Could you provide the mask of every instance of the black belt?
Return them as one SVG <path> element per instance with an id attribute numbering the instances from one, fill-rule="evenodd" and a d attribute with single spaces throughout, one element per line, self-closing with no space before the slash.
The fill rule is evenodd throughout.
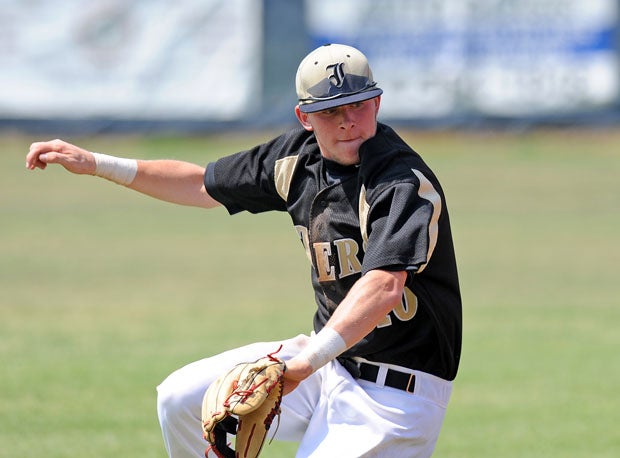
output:
<path id="1" fill-rule="evenodd" d="M 413 374 L 401 372 L 393 369 L 388 369 L 385 380 L 384 385 L 411 393 L 414 393 L 415 383 L 415 375 Z M 379 366 L 378 366 L 361 362 L 359 366 L 360 375 L 359 376 L 360 379 L 376 383 L 379 372 Z"/>

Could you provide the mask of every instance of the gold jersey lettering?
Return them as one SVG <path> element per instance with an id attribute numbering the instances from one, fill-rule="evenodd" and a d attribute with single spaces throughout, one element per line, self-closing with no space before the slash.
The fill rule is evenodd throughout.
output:
<path id="1" fill-rule="evenodd" d="M 330 242 L 318 242 L 313 244 L 316 261 L 316 267 L 318 275 L 318 281 L 320 282 L 336 280 L 334 266 L 330 265 L 329 258 L 332 253 Z"/>
<path id="2" fill-rule="evenodd" d="M 342 278 L 361 272 L 362 266 L 357 256 L 359 251 L 359 247 L 356 241 L 349 238 L 334 241 L 337 251 L 340 269 L 339 278 Z"/>
<path id="3" fill-rule="evenodd" d="M 336 280 L 336 265 L 330 261 L 333 252 L 332 245 L 335 246 L 335 252 L 338 259 L 337 263 L 339 270 L 338 278 L 342 278 L 362 272 L 362 265 L 358 255 L 360 250 L 358 242 L 350 238 L 339 239 L 332 242 L 316 242 L 311 245 L 310 241 L 308 228 L 301 225 L 296 225 L 294 227 L 303 246 L 310 263 L 316 268 L 319 282 Z M 314 261 L 312 255 L 314 251 Z"/>
<path id="4" fill-rule="evenodd" d="M 405 287 L 402 299 L 401 301 L 392 311 L 396 318 L 401 321 L 409 321 L 416 315 L 418 307 L 418 301 L 416 296 L 409 288 Z M 392 324 L 392 319 L 389 313 L 377 326 L 377 328 L 381 328 L 389 326 Z"/>
<path id="5" fill-rule="evenodd" d="M 306 254 L 310 263 L 312 264 L 312 258 L 310 250 L 309 243 L 308 229 L 301 225 L 296 225 L 295 228 L 296 231 L 304 248 Z"/>

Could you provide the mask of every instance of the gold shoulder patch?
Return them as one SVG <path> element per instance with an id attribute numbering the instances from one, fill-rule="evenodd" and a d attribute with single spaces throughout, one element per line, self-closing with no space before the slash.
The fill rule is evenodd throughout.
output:
<path id="1" fill-rule="evenodd" d="M 290 186 L 298 157 L 298 155 L 283 158 L 276 161 L 275 165 L 274 176 L 276 189 L 278 193 L 284 201 L 287 201 L 288 195 L 290 190 Z"/>

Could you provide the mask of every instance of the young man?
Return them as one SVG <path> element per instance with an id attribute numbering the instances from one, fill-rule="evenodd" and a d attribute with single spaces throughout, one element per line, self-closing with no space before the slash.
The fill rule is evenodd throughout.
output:
<path id="1" fill-rule="evenodd" d="M 295 79 L 299 102 L 294 111 L 302 126 L 254 148 L 221 159 L 204 167 L 184 162 L 167 160 L 139 161 L 92 153 L 59 140 L 32 144 L 26 162 L 30 170 L 57 163 L 74 173 L 100 176 L 164 201 L 207 208 L 224 205 L 231 214 L 239 212 L 288 211 L 312 266 L 312 279 L 317 307 L 311 336 L 302 335 L 284 341 L 279 356 L 288 362 L 280 423 L 275 439 L 300 441 L 297 457 L 430 457 L 435 446 L 457 371 L 461 348 L 461 302 L 450 225 L 444 194 L 436 177 L 420 157 L 389 127 L 377 122 L 382 92 L 375 84 L 366 57 L 355 48 L 335 44 L 318 47 L 301 62 Z M 200 420 L 202 395 L 215 378 L 238 362 L 254 360 L 276 350 L 281 342 L 255 343 L 192 363 L 171 374 L 158 388 L 158 413 L 167 450 L 171 457 L 202 457 L 205 449 Z"/>

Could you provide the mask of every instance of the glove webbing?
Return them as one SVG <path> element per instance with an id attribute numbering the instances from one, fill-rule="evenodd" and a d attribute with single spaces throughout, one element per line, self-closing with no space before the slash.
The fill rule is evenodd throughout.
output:
<path id="1" fill-rule="evenodd" d="M 217 424 L 214 429 L 215 444 L 207 448 L 204 456 L 208 458 L 209 451 L 211 450 L 220 458 L 235 458 L 235 452 L 227 441 L 227 434 L 236 434 L 238 421 L 235 417 L 229 416 Z"/>

